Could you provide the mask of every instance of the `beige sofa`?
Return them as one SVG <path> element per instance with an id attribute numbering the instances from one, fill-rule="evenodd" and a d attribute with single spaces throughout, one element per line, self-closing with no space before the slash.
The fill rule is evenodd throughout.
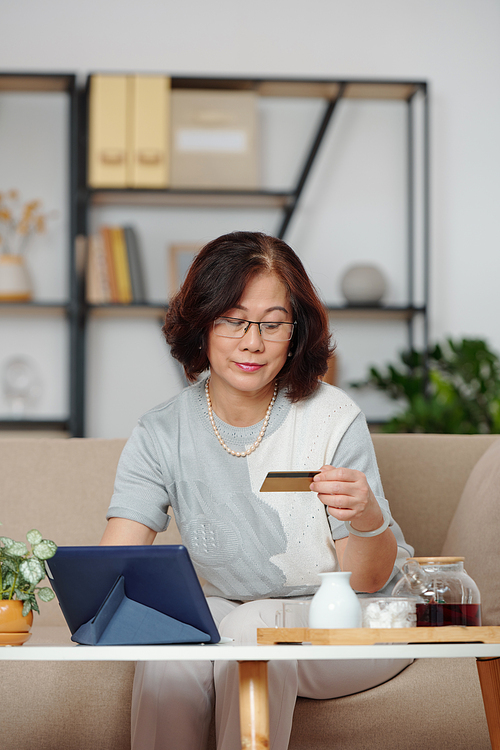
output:
<path id="1" fill-rule="evenodd" d="M 497 593 L 500 568 L 496 539 L 500 533 L 500 441 L 493 436 L 373 435 L 384 486 L 393 514 L 419 555 L 447 553 L 465 555 L 467 571 L 475 578 L 483 594 L 483 624 L 500 624 L 500 598 Z M 416 661 L 393 680 L 364 693 L 328 701 L 297 700 L 290 750 L 424 749 L 479 750 L 491 747 L 474 660 L 439 659 Z M 128 750 L 130 701 L 134 666 L 129 663 L 72 663 L 2 662 L 0 682 L 0 721 L 2 746 L 18 750 Z M 20 540 L 33 526 L 60 545 L 96 545 L 102 534 L 115 471 L 124 440 L 11 439 L 0 439 L 0 533 Z M 33 641 L 50 643 L 56 631 L 70 637 L 55 601 L 45 605 L 36 620 Z M 178 542 L 175 529 L 169 529 L 159 543 Z"/>

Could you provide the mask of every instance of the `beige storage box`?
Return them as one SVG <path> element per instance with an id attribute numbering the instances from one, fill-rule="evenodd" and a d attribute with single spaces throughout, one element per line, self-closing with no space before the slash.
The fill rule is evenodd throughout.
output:
<path id="1" fill-rule="evenodd" d="M 174 90 L 172 91 L 171 150 L 171 187 L 191 189 L 258 189 L 257 120 L 256 94 L 250 92 L 187 90 Z"/>

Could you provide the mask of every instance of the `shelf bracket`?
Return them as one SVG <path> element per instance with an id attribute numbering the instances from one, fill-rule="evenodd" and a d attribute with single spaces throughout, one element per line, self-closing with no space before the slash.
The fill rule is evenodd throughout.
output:
<path id="1" fill-rule="evenodd" d="M 342 99 L 347 84 L 343 82 L 336 97 L 327 101 L 327 105 L 323 116 L 309 152 L 307 156 L 290 204 L 285 210 L 283 219 L 277 235 L 281 239 L 283 239 L 296 208 L 301 195 L 329 125 L 338 102 Z"/>

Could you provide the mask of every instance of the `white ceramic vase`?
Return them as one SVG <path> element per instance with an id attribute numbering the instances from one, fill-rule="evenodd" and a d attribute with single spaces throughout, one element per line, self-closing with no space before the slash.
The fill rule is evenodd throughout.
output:
<path id="1" fill-rule="evenodd" d="M 333 628 L 352 628 L 361 627 L 362 621 L 362 612 L 360 603 L 350 583 L 351 572 L 347 571 L 343 572 L 330 572 L 319 574 L 321 578 L 321 585 L 311 602 L 309 613 L 309 627 L 326 629 Z"/>
<path id="2" fill-rule="evenodd" d="M 341 282 L 342 293 L 349 304 L 354 305 L 375 305 L 380 303 L 386 291 L 386 281 L 384 276 L 380 269 L 376 266 L 368 264 L 361 264 L 350 267 L 343 276 Z"/>
<path id="3" fill-rule="evenodd" d="M 19 255 L 0 254 L 0 301 L 5 302 L 24 302 L 32 300 L 32 290 L 28 272 L 24 261 L 24 257 Z"/>

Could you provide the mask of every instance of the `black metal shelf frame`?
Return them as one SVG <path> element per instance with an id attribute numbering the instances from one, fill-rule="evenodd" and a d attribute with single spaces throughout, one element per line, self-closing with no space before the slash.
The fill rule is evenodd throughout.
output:
<path id="1" fill-rule="evenodd" d="M 67 94 L 69 101 L 69 135 L 67 144 L 69 171 L 69 186 L 68 207 L 69 215 L 67 240 L 69 257 L 69 301 L 62 302 L 1 303 L 0 308 L 0 317 L 18 315 L 65 315 L 68 323 L 70 347 L 68 359 L 69 400 L 67 417 L 61 418 L 34 418 L 12 419 L 8 417 L 0 418 L 0 426 L 4 429 L 63 430 L 71 435 L 83 435 L 83 424 L 80 419 L 81 407 L 78 402 L 82 389 L 79 380 L 80 363 L 77 353 L 80 349 L 80 334 L 77 323 L 79 312 L 76 300 L 74 248 L 76 235 L 76 224 L 77 208 L 76 203 L 77 169 L 76 164 L 77 158 L 76 137 L 78 132 L 76 75 L 72 73 L 60 73 L 0 72 L 0 92 L 15 92 L 32 93 L 59 92 Z"/>
<path id="2" fill-rule="evenodd" d="M 278 210 L 282 215 L 275 235 L 284 239 L 331 123 L 338 104 L 342 99 L 384 99 L 404 101 L 407 106 L 407 254 L 407 303 L 403 305 L 370 307 L 328 306 L 331 317 L 358 318 L 396 319 L 406 321 L 408 345 L 413 347 L 415 339 L 415 323 L 418 317 L 423 320 L 423 347 L 428 345 L 429 249 L 429 115 L 427 82 L 422 81 L 313 79 L 184 77 L 178 76 L 171 79 L 172 88 L 235 90 L 251 90 L 262 96 L 320 97 L 325 103 L 322 117 L 310 144 L 296 183 L 292 190 L 279 192 L 264 190 L 240 191 L 236 190 L 114 189 L 91 189 L 82 180 L 80 188 L 82 214 L 80 222 L 81 229 L 85 234 L 87 212 L 90 207 L 100 205 L 131 205 L 243 207 L 251 208 L 257 206 Z M 122 315 L 139 313 L 161 318 L 162 306 L 152 303 L 146 306 L 130 307 L 127 313 L 121 305 L 83 306 L 89 315 Z M 415 264 L 416 201 L 421 199 L 422 250 L 422 301 L 417 303 Z M 421 135 L 421 153 L 417 156 L 415 118 L 415 108 L 420 95 L 423 109 L 423 131 Z M 421 183 L 419 188 L 416 173 L 416 162 L 421 159 Z M 81 380 L 79 402 L 83 408 L 84 398 L 83 383 Z M 86 123 L 88 112 L 80 120 Z M 86 140 L 83 133 L 80 145 Z M 81 335 L 82 342 L 85 334 L 83 329 Z"/>

